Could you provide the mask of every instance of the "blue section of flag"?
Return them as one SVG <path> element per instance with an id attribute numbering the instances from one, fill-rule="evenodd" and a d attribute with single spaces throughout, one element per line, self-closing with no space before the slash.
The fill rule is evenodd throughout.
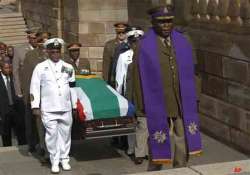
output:
<path id="1" fill-rule="evenodd" d="M 130 102 L 128 102 L 128 109 L 127 116 L 132 117 L 135 115 L 135 106 Z"/>

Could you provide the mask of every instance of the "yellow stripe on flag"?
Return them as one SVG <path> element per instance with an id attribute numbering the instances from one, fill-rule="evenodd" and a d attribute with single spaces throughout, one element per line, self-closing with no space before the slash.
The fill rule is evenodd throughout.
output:
<path id="1" fill-rule="evenodd" d="M 85 79 L 98 78 L 98 76 L 96 75 L 76 75 L 75 77 L 79 79 L 84 78 Z"/>

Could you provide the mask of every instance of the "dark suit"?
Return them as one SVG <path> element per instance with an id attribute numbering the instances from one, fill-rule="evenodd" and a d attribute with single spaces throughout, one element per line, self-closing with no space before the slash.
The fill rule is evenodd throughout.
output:
<path id="1" fill-rule="evenodd" d="M 9 101 L 7 89 L 5 83 L 5 82 L 2 76 L 2 72 L 0 72 L 0 110 L 1 128 L 1 132 L 2 136 L 3 146 L 10 146 L 12 145 L 11 138 L 11 129 L 13 128 L 17 137 L 18 143 L 20 145 L 26 144 L 25 133 L 25 126 L 23 120 L 24 122 L 22 115 L 19 115 L 20 105 L 20 103 L 18 99 L 15 94 L 13 79 L 11 75 L 10 79 L 10 83 L 12 95 L 13 103 L 13 105 L 9 105 Z"/>

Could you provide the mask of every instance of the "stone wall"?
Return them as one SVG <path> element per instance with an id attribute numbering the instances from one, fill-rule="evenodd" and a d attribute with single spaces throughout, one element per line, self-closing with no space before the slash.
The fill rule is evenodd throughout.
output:
<path id="1" fill-rule="evenodd" d="M 36 26 L 37 26 L 54 34 L 54 35 L 58 35 L 58 28 L 61 24 L 61 22 L 58 15 L 60 10 L 59 4 L 59 0 L 22 0 L 21 2 L 22 10 L 25 20 L 26 18 L 27 25 L 31 27 Z"/>
<path id="2" fill-rule="evenodd" d="M 160 6 L 158 5 L 166 4 L 166 0 L 128 0 L 128 8 L 129 24 L 139 26 L 146 30 L 151 26 L 150 19 L 150 18 L 147 13 L 147 10 L 155 6 Z"/>
<path id="3" fill-rule="evenodd" d="M 249 48 L 250 40 L 249 26 L 248 23 L 250 15 L 249 1 L 241 1 L 241 5 L 238 1 L 232 0 L 216 1 L 212 0 L 206 1 L 201 0 L 199 1 L 193 1 L 192 8 L 193 19 L 189 23 L 188 30 L 193 40 L 194 46 L 196 50 L 197 62 L 197 68 L 202 80 L 201 87 L 202 94 L 200 100 L 200 114 L 201 126 L 204 131 L 227 143 L 236 147 L 245 152 L 250 153 L 250 75 L 250 52 Z"/>
<path id="4" fill-rule="evenodd" d="M 62 3 L 61 8 L 62 8 L 61 12 L 62 26 L 62 35 L 64 39 L 67 43 L 74 42 L 78 42 L 79 30 L 79 15 L 78 4 L 78 0 L 63 0 Z"/>
<path id="5" fill-rule="evenodd" d="M 43 29 L 51 32 L 56 35 L 63 37 L 66 42 L 80 42 L 83 46 L 81 49 L 81 57 L 89 59 L 91 63 L 91 68 L 93 72 L 101 74 L 103 46 L 105 42 L 115 37 L 114 33 L 113 24 L 120 21 L 128 21 L 127 0 L 54 0 L 22 0 L 22 10 L 27 21 L 28 26 L 39 26 Z"/>
<path id="6" fill-rule="evenodd" d="M 90 60 L 91 64 L 91 69 L 101 75 L 102 67 L 102 61 L 103 47 L 105 42 L 115 37 L 114 33 L 115 33 L 113 26 L 114 23 L 121 21 L 128 21 L 127 0 L 79 0 L 79 42 L 81 42 L 83 46 L 81 49 L 81 56 Z"/>

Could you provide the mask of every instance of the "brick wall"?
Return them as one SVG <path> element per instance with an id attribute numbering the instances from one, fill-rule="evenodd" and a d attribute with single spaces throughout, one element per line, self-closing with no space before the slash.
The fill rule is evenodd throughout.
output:
<path id="1" fill-rule="evenodd" d="M 77 42 L 78 41 L 79 27 L 79 14 L 78 5 L 78 1 L 74 0 L 63 0 L 62 3 L 62 35 L 64 39 L 67 43 L 73 42 Z"/>
<path id="2" fill-rule="evenodd" d="M 105 42 L 115 37 L 115 33 L 113 28 L 113 24 L 120 21 L 128 21 L 127 0 L 83 0 L 79 1 L 63 0 L 42 0 L 44 1 L 36 0 L 22 0 L 22 9 L 25 17 L 29 26 L 39 26 L 45 30 L 49 31 L 56 35 L 62 36 L 66 42 L 73 42 L 77 41 L 82 43 L 83 47 L 81 49 L 81 57 L 86 58 L 90 60 L 91 66 L 92 71 L 98 74 L 101 74 L 102 62 L 103 47 Z"/>
<path id="3" fill-rule="evenodd" d="M 236 1 L 221 1 L 219 5 L 214 1 L 209 0 L 207 4 L 206 0 L 192 5 L 192 12 L 193 16 L 192 20 L 188 21 L 189 25 L 187 29 L 193 41 L 197 60 L 197 68 L 202 81 L 201 84 L 201 92 L 199 109 L 200 113 L 201 126 L 203 130 L 216 138 L 245 152 L 250 154 L 250 49 L 249 51 L 250 38 L 248 20 L 250 4 L 237 3 Z M 217 13 L 214 9 L 221 12 Z"/>
<path id="4" fill-rule="evenodd" d="M 81 56 L 89 59 L 91 63 L 91 68 L 95 73 L 101 74 L 102 68 L 102 61 L 103 47 L 105 42 L 115 37 L 114 32 L 113 24 L 119 21 L 128 21 L 127 0 L 81 0 L 78 7 L 79 9 L 79 41 L 84 45 L 81 49 Z"/>
<path id="5" fill-rule="evenodd" d="M 202 93 L 200 101 L 200 108 L 202 128 L 216 137 L 239 148 L 244 151 L 250 152 L 250 90 L 249 86 L 250 80 L 250 61 L 249 56 L 250 52 L 246 50 L 244 52 L 244 44 L 249 45 L 250 41 L 246 36 L 243 39 L 242 36 L 235 36 L 231 34 L 211 32 L 205 30 L 197 31 L 192 34 L 196 37 L 203 38 L 199 41 L 196 40 L 197 52 L 197 58 L 200 74 L 202 78 Z"/>

